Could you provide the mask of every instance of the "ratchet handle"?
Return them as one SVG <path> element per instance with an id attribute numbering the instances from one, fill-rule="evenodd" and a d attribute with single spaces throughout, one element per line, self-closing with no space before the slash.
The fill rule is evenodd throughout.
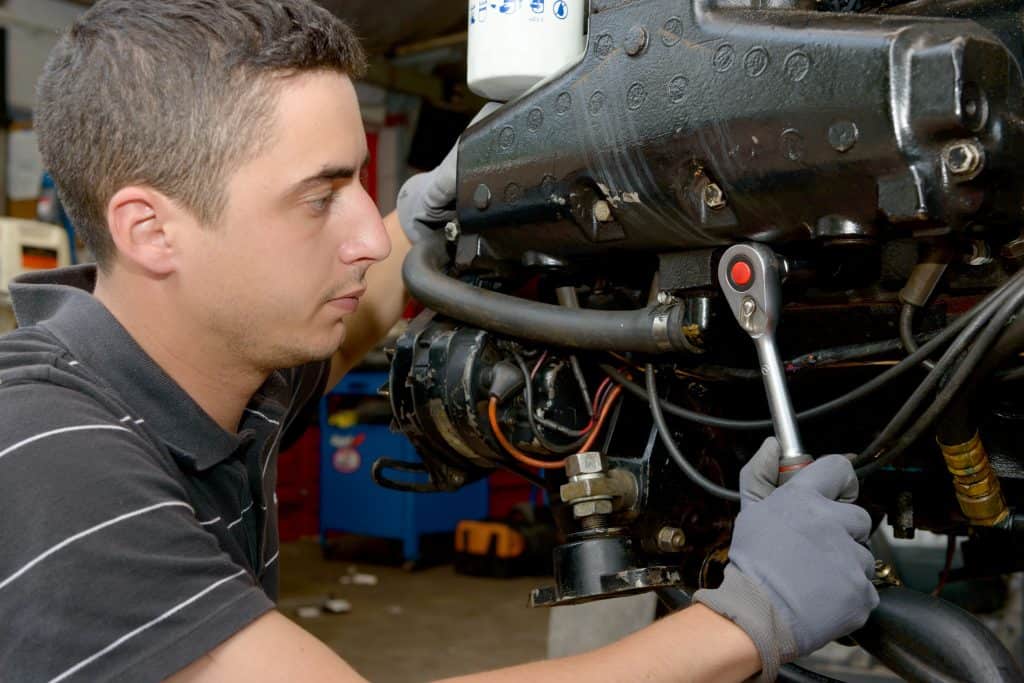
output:
<path id="1" fill-rule="evenodd" d="M 813 458 L 808 455 L 797 455 L 799 456 L 784 457 L 780 459 L 778 478 L 778 485 L 781 486 L 787 482 L 801 470 L 813 462 Z"/>

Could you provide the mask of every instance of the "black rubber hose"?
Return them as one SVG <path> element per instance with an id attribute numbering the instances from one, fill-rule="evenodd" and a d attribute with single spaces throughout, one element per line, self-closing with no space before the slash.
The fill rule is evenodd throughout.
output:
<path id="1" fill-rule="evenodd" d="M 493 332 L 556 346 L 588 350 L 657 353 L 686 349 L 681 330 L 682 320 L 663 319 L 667 312 L 664 306 L 625 311 L 574 309 L 532 301 L 476 287 L 447 276 L 442 271 L 448 260 L 444 235 L 438 233 L 426 236 L 412 247 L 403 264 L 403 278 L 410 293 L 424 305 L 447 316 Z M 659 336 L 658 328 L 665 331 Z"/>
<path id="2" fill-rule="evenodd" d="M 851 635 L 855 641 L 896 673 L 908 680 L 929 682 L 1004 683 L 1024 681 L 1024 677 L 1012 656 L 994 634 L 968 612 L 942 599 L 900 587 L 887 587 L 879 590 L 880 604 L 871 614 L 866 625 Z"/>
<path id="3" fill-rule="evenodd" d="M 873 611 L 864 627 L 850 635 L 854 641 L 896 673 L 908 680 L 925 683 L 1016 683 L 1024 680 L 1017 663 L 995 635 L 968 612 L 942 599 L 901 587 L 879 588 L 880 605 Z M 677 611 L 691 604 L 689 593 L 677 588 L 661 588 L 656 592 L 667 608 Z M 783 667 L 778 680 L 799 683 L 807 681 L 835 681 L 788 663 Z"/>
<path id="4" fill-rule="evenodd" d="M 659 435 L 671 458 L 691 481 L 709 494 L 726 500 L 738 502 L 740 498 L 740 492 L 722 487 L 708 479 L 688 461 L 673 439 L 661 409 L 657 390 L 655 372 L 652 364 L 647 364 L 646 369 L 646 383 L 650 410 Z"/>
<path id="5" fill-rule="evenodd" d="M 902 346 L 908 355 L 914 352 L 919 348 L 914 338 L 913 329 L 913 319 L 916 313 L 916 307 L 906 302 L 902 307 L 899 318 L 899 333 Z M 920 364 L 930 371 L 934 369 L 935 363 L 930 360 L 925 360 Z"/>

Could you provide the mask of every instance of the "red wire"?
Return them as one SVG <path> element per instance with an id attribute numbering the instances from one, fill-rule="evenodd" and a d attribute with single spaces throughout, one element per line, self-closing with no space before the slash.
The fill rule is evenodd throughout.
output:
<path id="1" fill-rule="evenodd" d="M 497 398 L 492 396 L 488 405 L 488 416 L 491 427 L 495 437 L 504 449 L 513 457 L 520 462 L 529 466 L 544 469 L 559 469 L 564 468 L 566 460 L 564 458 L 558 461 L 545 461 L 533 458 L 515 447 L 505 436 L 502 432 L 497 417 Z"/>

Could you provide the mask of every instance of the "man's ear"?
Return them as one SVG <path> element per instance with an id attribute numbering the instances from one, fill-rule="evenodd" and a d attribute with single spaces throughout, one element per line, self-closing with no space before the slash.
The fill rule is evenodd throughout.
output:
<path id="1" fill-rule="evenodd" d="M 127 186 L 115 193 L 107 204 L 107 221 L 112 238 L 120 257 L 137 268 L 157 276 L 167 275 L 175 270 L 176 262 L 174 225 L 180 217 L 181 211 L 163 194 L 147 186 Z"/>

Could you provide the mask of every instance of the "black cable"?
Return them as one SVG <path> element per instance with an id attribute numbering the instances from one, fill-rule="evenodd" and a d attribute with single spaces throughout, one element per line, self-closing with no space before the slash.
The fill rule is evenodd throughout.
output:
<path id="1" fill-rule="evenodd" d="M 913 319 L 916 312 L 916 307 L 909 303 L 905 303 L 902 307 L 899 318 L 899 333 L 901 343 L 907 354 L 911 354 L 919 348 L 914 338 L 913 329 Z M 934 369 L 935 363 L 930 360 L 924 360 L 921 365 L 930 371 Z"/>
<path id="2" fill-rule="evenodd" d="M 874 452 L 867 448 L 853 462 L 858 468 L 858 476 L 865 477 L 887 464 L 900 455 L 923 434 L 942 413 L 1004 331 L 1004 327 L 1024 301 L 1024 270 L 1014 276 L 1007 284 L 1012 284 L 1011 288 L 1000 288 L 998 297 L 988 300 L 997 302 L 998 310 L 987 321 L 983 316 L 977 319 L 984 328 L 980 333 L 977 340 L 966 352 L 961 360 L 957 361 L 963 350 L 954 345 L 950 347 L 926 382 L 945 364 L 956 365 L 956 369 L 931 404 L 914 423 L 890 448 Z M 961 336 L 968 336 L 969 329 Z M 991 308 L 990 302 L 985 309 Z"/>
<path id="3" fill-rule="evenodd" d="M 787 373 L 871 357 L 903 350 L 905 344 L 899 339 L 888 340 L 825 348 L 805 353 L 792 359 L 783 361 L 783 365 Z M 683 369 L 708 381 L 731 381 L 735 380 L 762 381 L 762 375 L 759 370 L 709 364 L 691 365 Z M 927 342 L 938 333 L 932 333 L 918 336 Z"/>
<path id="4" fill-rule="evenodd" d="M 580 388 L 588 412 L 588 416 L 592 418 L 595 414 L 591 402 L 591 398 L 585 377 L 576 355 L 570 355 L 570 361 L 572 369 Z"/>
<path id="5" fill-rule="evenodd" d="M 864 384 L 837 398 L 813 408 L 797 413 L 797 421 L 805 421 L 817 418 L 846 407 L 869 395 L 908 372 L 944 345 L 952 340 L 971 322 L 991 313 L 1005 298 L 1011 287 L 1024 279 L 1024 269 L 994 291 L 973 309 L 958 318 L 915 351 L 895 365 L 889 368 Z M 673 415 L 702 425 L 724 429 L 756 431 L 773 428 L 772 420 L 740 420 L 717 417 L 689 410 L 659 398 L 660 408 Z M 611 366 L 604 364 L 599 366 L 613 380 L 635 396 L 647 400 L 649 395 L 641 386 L 626 379 Z"/>
<path id="6" fill-rule="evenodd" d="M 535 419 L 532 386 L 529 369 L 519 353 L 513 353 L 513 357 L 523 373 L 525 381 L 524 386 L 524 394 L 529 425 L 534 436 L 543 448 L 556 454 L 577 453 L 579 448 L 587 440 L 585 436 L 569 444 L 563 445 L 554 444 L 544 437 Z"/>
<path id="7" fill-rule="evenodd" d="M 672 437 L 661 409 L 656 383 L 654 366 L 649 363 L 646 367 L 646 381 L 650 410 L 660 437 L 671 457 L 684 473 L 692 482 L 711 495 L 727 500 L 739 502 L 740 498 L 739 492 L 725 488 L 711 481 L 705 477 L 687 460 Z"/>

